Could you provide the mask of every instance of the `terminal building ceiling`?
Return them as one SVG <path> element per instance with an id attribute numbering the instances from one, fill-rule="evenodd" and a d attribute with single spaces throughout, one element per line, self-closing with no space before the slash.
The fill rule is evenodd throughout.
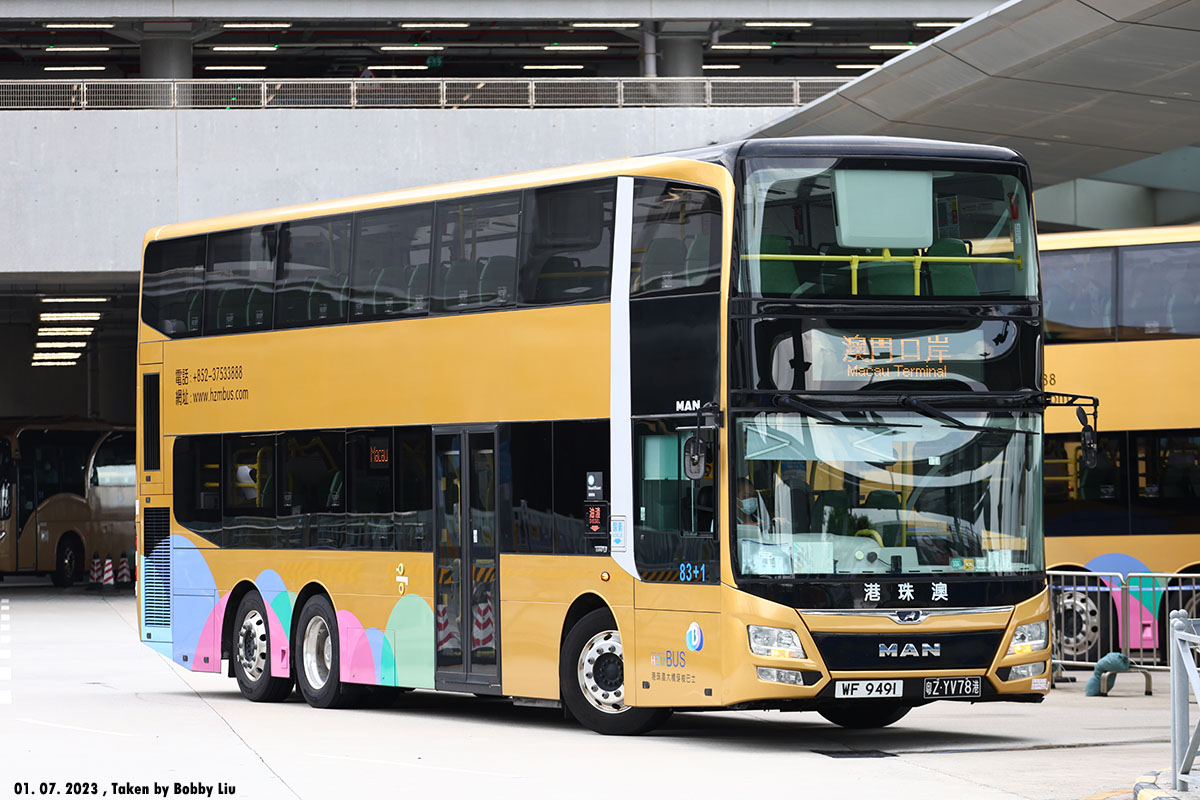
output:
<path id="1" fill-rule="evenodd" d="M 346 78 L 371 73 L 407 77 L 622 77 L 710 70 L 719 75 L 758 76 L 854 75 L 885 62 L 903 48 L 919 45 L 954 24 L 987 8 L 988 2 L 844 2 L 789 4 L 788 17 L 780 18 L 777 4 L 749 2 L 676 4 L 679 16 L 661 16 L 662 3 L 614 2 L 599 4 L 608 11 L 628 15 L 596 19 L 574 3 L 474 3 L 463 16 L 452 16 L 453 1 L 416 9 L 439 18 L 394 16 L 404 3 L 353 3 L 348 8 L 359 13 L 336 18 L 287 14 L 286 9 L 343 13 L 343 5 L 300 3 L 238 3 L 235 17 L 220 14 L 225 3 L 191 3 L 193 16 L 131 17 L 62 16 L 81 3 L 9 3 L 0 12 L 0 78 L 46 78 L 76 75 L 94 78 L 266 76 L 280 78 Z M 147 48 L 189 47 L 191 73 L 165 76 L 147 67 Z M 117 12 L 161 3 L 105 3 Z M 266 16 L 246 17 L 255 6 L 274 11 Z M 534 19 L 511 15 L 535 10 L 548 12 Z M 479 12 L 490 5 L 500 13 L 482 18 Z M 716 16 L 703 13 L 705 5 L 720 6 Z M 387 11 L 388 17 L 363 16 L 372 11 Z M 22 5 L 35 15 L 19 17 Z M 89 68 L 87 76 L 70 68 Z"/>
<path id="2" fill-rule="evenodd" d="M 1006 4 L 942 35 L 757 132 L 761 136 L 849 133 L 910 136 L 995 144 L 1014 148 L 1028 157 L 1040 187 L 1038 217 L 1048 227 L 1106 228 L 1193 222 L 1200 218 L 1200 93 L 1200 0 L 1020 0 Z"/>

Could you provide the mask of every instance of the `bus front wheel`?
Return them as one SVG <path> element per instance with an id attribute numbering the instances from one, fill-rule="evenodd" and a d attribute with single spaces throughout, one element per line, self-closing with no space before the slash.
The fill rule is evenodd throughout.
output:
<path id="1" fill-rule="evenodd" d="M 563 703 L 574 718 L 587 728 L 604 735 L 635 735 L 647 732 L 661 725 L 671 714 L 670 709 L 635 708 L 626 704 L 625 671 L 621 638 L 611 613 L 606 609 L 597 609 L 584 616 L 572 627 L 563 644 L 559 660 L 560 687 Z"/>
<path id="2" fill-rule="evenodd" d="M 911 706 L 885 702 L 862 701 L 852 705 L 833 706 L 819 709 L 818 713 L 830 722 L 845 728 L 856 729 L 869 729 L 886 727 L 902 718 L 911 710 Z"/>
<path id="3" fill-rule="evenodd" d="M 307 703 L 314 708 L 336 708 L 348 705 L 353 696 L 349 687 L 343 685 L 340 679 L 340 664 L 339 635 L 334 608 L 328 598 L 322 595 L 315 595 L 305 603 L 296 628 L 298 641 L 294 651 L 296 661 L 294 669 L 299 687 Z"/>
<path id="4" fill-rule="evenodd" d="M 82 556 L 80 545 L 69 535 L 61 538 L 57 546 L 55 568 L 52 574 L 52 584 L 58 587 L 69 587 L 78 579 Z"/>
<path id="5" fill-rule="evenodd" d="M 257 591 L 250 591 L 241 599 L 236 616 L 237 625 L 232 654 L 235 676 L 242 694 L 252 702 L 278 702 L 288 698 L 293 688 L 293 679 L 270 676 L 269 655 L 271 651 L 270 635 L 266 611 L 261 597 Z"/>

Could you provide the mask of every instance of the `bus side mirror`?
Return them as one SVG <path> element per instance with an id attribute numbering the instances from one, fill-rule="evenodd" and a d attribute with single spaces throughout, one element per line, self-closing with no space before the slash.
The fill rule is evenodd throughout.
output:
<path id="1" fill-rule="evenodd" d="M 697 433 L 692 435 L 684 442 L 683 453 L 683 466 L 686 477 L 693 481 L 702 479 L 705 475 L 707 464 L 707 448 Z"/>
<path id="2" fill-rule="evenodd" d="M 11 513 L 11 505 L 12 483 L 6 480 L 0 484 L 0 520 L 7 519 Z"/>
<path id="3" fill-rule="evenodd" d="M 1077 418 L 1082 426 L 1081 434 L 1082 456 L 1083 465 L 1090 470 L 1097 465 L 1097 438 L 1096 431 L 1089 422 L 1087 415 L 1081 407 L 1077 407 Z"/>

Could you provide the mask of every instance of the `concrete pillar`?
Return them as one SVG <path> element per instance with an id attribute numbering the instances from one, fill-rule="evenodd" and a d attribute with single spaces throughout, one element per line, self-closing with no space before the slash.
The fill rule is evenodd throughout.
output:
<path id="1" fill-rule="evenodd" d="M 642 77 L 657 77 L 657 39 L 655 23 L 647 22 L 642 34 L 642 52 L 643 62 Z"/>
<path id="2" fill-rule="evenodd" d="M 193 77 L 192 46 L 190 39 L 172 38 L 147 38 L 142 41 L 140 47 L 140 77 L 145 78 L 176 79 L 188 79 Z"/>
<path id="3" fill-rule="evenodd" d="M 687 38 L 664 38 L 659 39 L 659 47 L 663 57 L 662 74 L 666 77 L 702 77 L 703 50 L 704 40 Z"/>

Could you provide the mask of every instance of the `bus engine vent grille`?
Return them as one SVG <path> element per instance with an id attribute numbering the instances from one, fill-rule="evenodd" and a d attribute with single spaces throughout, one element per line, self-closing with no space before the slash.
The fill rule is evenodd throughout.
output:
<path id="1" fill-rule="evenodd" d="M 170 517 L 169 508 L 145 508 L 144 513 L 144 543 L 143 626 L 167 627 L 171 626 Z"/>

